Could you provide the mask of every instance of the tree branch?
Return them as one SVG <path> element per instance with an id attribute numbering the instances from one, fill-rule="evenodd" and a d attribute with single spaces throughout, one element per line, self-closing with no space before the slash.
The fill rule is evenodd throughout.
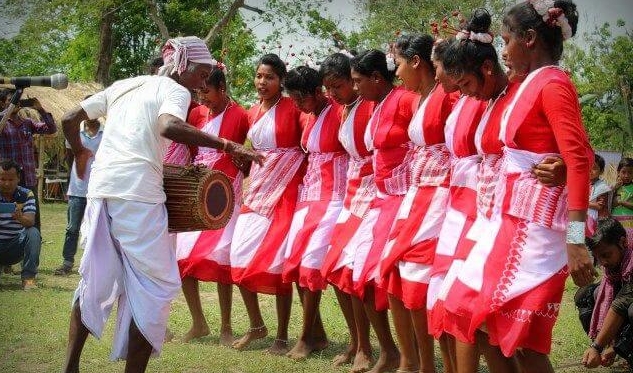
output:
<path id="1" fill-rule="evenodd" d="M 169 32 L 166 25 L 158 13 L 158 8 L 155 0 L 146 0 L 148 7 L 150 17 L 154 22 L 157 26 L 164 41 L 165 40 L 169 39 Z"/>
<path id="2" fill-rule="evenodd" d="M 230 21 L 235 15 L 241 6 L 242 7 L 244 4 L 244 0 L 235 0 L 230 6 L 228 10 L 224 15 L 213 27 L 206 36 L 204 40 L 207 44 L 215 38 Z"/>
<path id="3" fill-rule="evenodd" d="M 242 4 L 241 7 L 247 10 L 249 10 L 258 14 L 261 15 L 265 13 L 265 11 L 259 8 L 252 6 L 250 6 L 246 4 Z"/>

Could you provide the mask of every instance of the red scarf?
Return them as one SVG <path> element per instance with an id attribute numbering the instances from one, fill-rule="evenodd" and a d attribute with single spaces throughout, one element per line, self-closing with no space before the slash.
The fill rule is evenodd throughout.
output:
<path id="1" fill-rule="evenodd" d="M 629 247 L 624 249 L 621 267 L 615 271 L 611 271 L 605 268 L 605 273 L 599 286 L 590 326 L 589 336 L 592 340 L 596 338 L 599 331 L 602 327 L 608 311 L 615 297 L 615 288 L 618 283 L 627 283 L 633 281 L 633 271 L 632 248 Z"/>

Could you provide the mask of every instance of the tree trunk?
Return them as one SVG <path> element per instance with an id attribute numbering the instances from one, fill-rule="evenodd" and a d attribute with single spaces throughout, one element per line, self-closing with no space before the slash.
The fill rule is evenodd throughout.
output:
<path id="1" fill-rule="evenodd" d="M 114 9 L 106 8 L 103 12 L 100 24 L 100 38 L 99 45 L 98 62 L 95 80 L 105 86 L 109 85 L 110 81 L 109 71 L 112 63 L 112 47 L 113 43 L 112 32 L 112 27 L 114 20 Z"/>
<path id="2" fill-rule="evenodd" d="M 147 0 L 146 3 L 148 5 L 149 15 L 154 22 L 157 26 L 160 32 L 162 38 L 163 43 L 170 38 L 168 29 L 163 19 L 159 16 L 158 7 L 154 0 Z"/>

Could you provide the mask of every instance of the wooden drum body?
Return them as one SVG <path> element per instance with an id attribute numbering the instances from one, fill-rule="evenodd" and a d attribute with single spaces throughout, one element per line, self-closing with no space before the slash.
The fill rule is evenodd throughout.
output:
<path id="1" fill-rule="evenodd" d="M 227 224 L 231 217 L 234 207 L 234 194 L 231 181 L 222 171 L 211 170 L 204 166 L 198 165 L 183 166 L 170 164 L 163 164 L 164 188 L 166 195 L 166 206 L 168 214 L 168 227 L 171 232 L 179 232 L 209 230 L 221 229 Z"/>

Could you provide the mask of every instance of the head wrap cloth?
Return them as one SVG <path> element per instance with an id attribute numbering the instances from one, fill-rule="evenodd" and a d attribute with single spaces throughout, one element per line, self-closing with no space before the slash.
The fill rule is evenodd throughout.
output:
<path id="1" fill-rule="evenodd" d="M 180 75 L 187 69 L 188 62 L 191 62 L 216 66 L 218 62 L 212 56 L 207 46 L 203 40 L 195 36 L 171 38 L 166 42 L 162 49 L 162 54 L 164 61 L 164 67 L 172 69 L 167 73 L 172 74 L 176 72 Z"/>

